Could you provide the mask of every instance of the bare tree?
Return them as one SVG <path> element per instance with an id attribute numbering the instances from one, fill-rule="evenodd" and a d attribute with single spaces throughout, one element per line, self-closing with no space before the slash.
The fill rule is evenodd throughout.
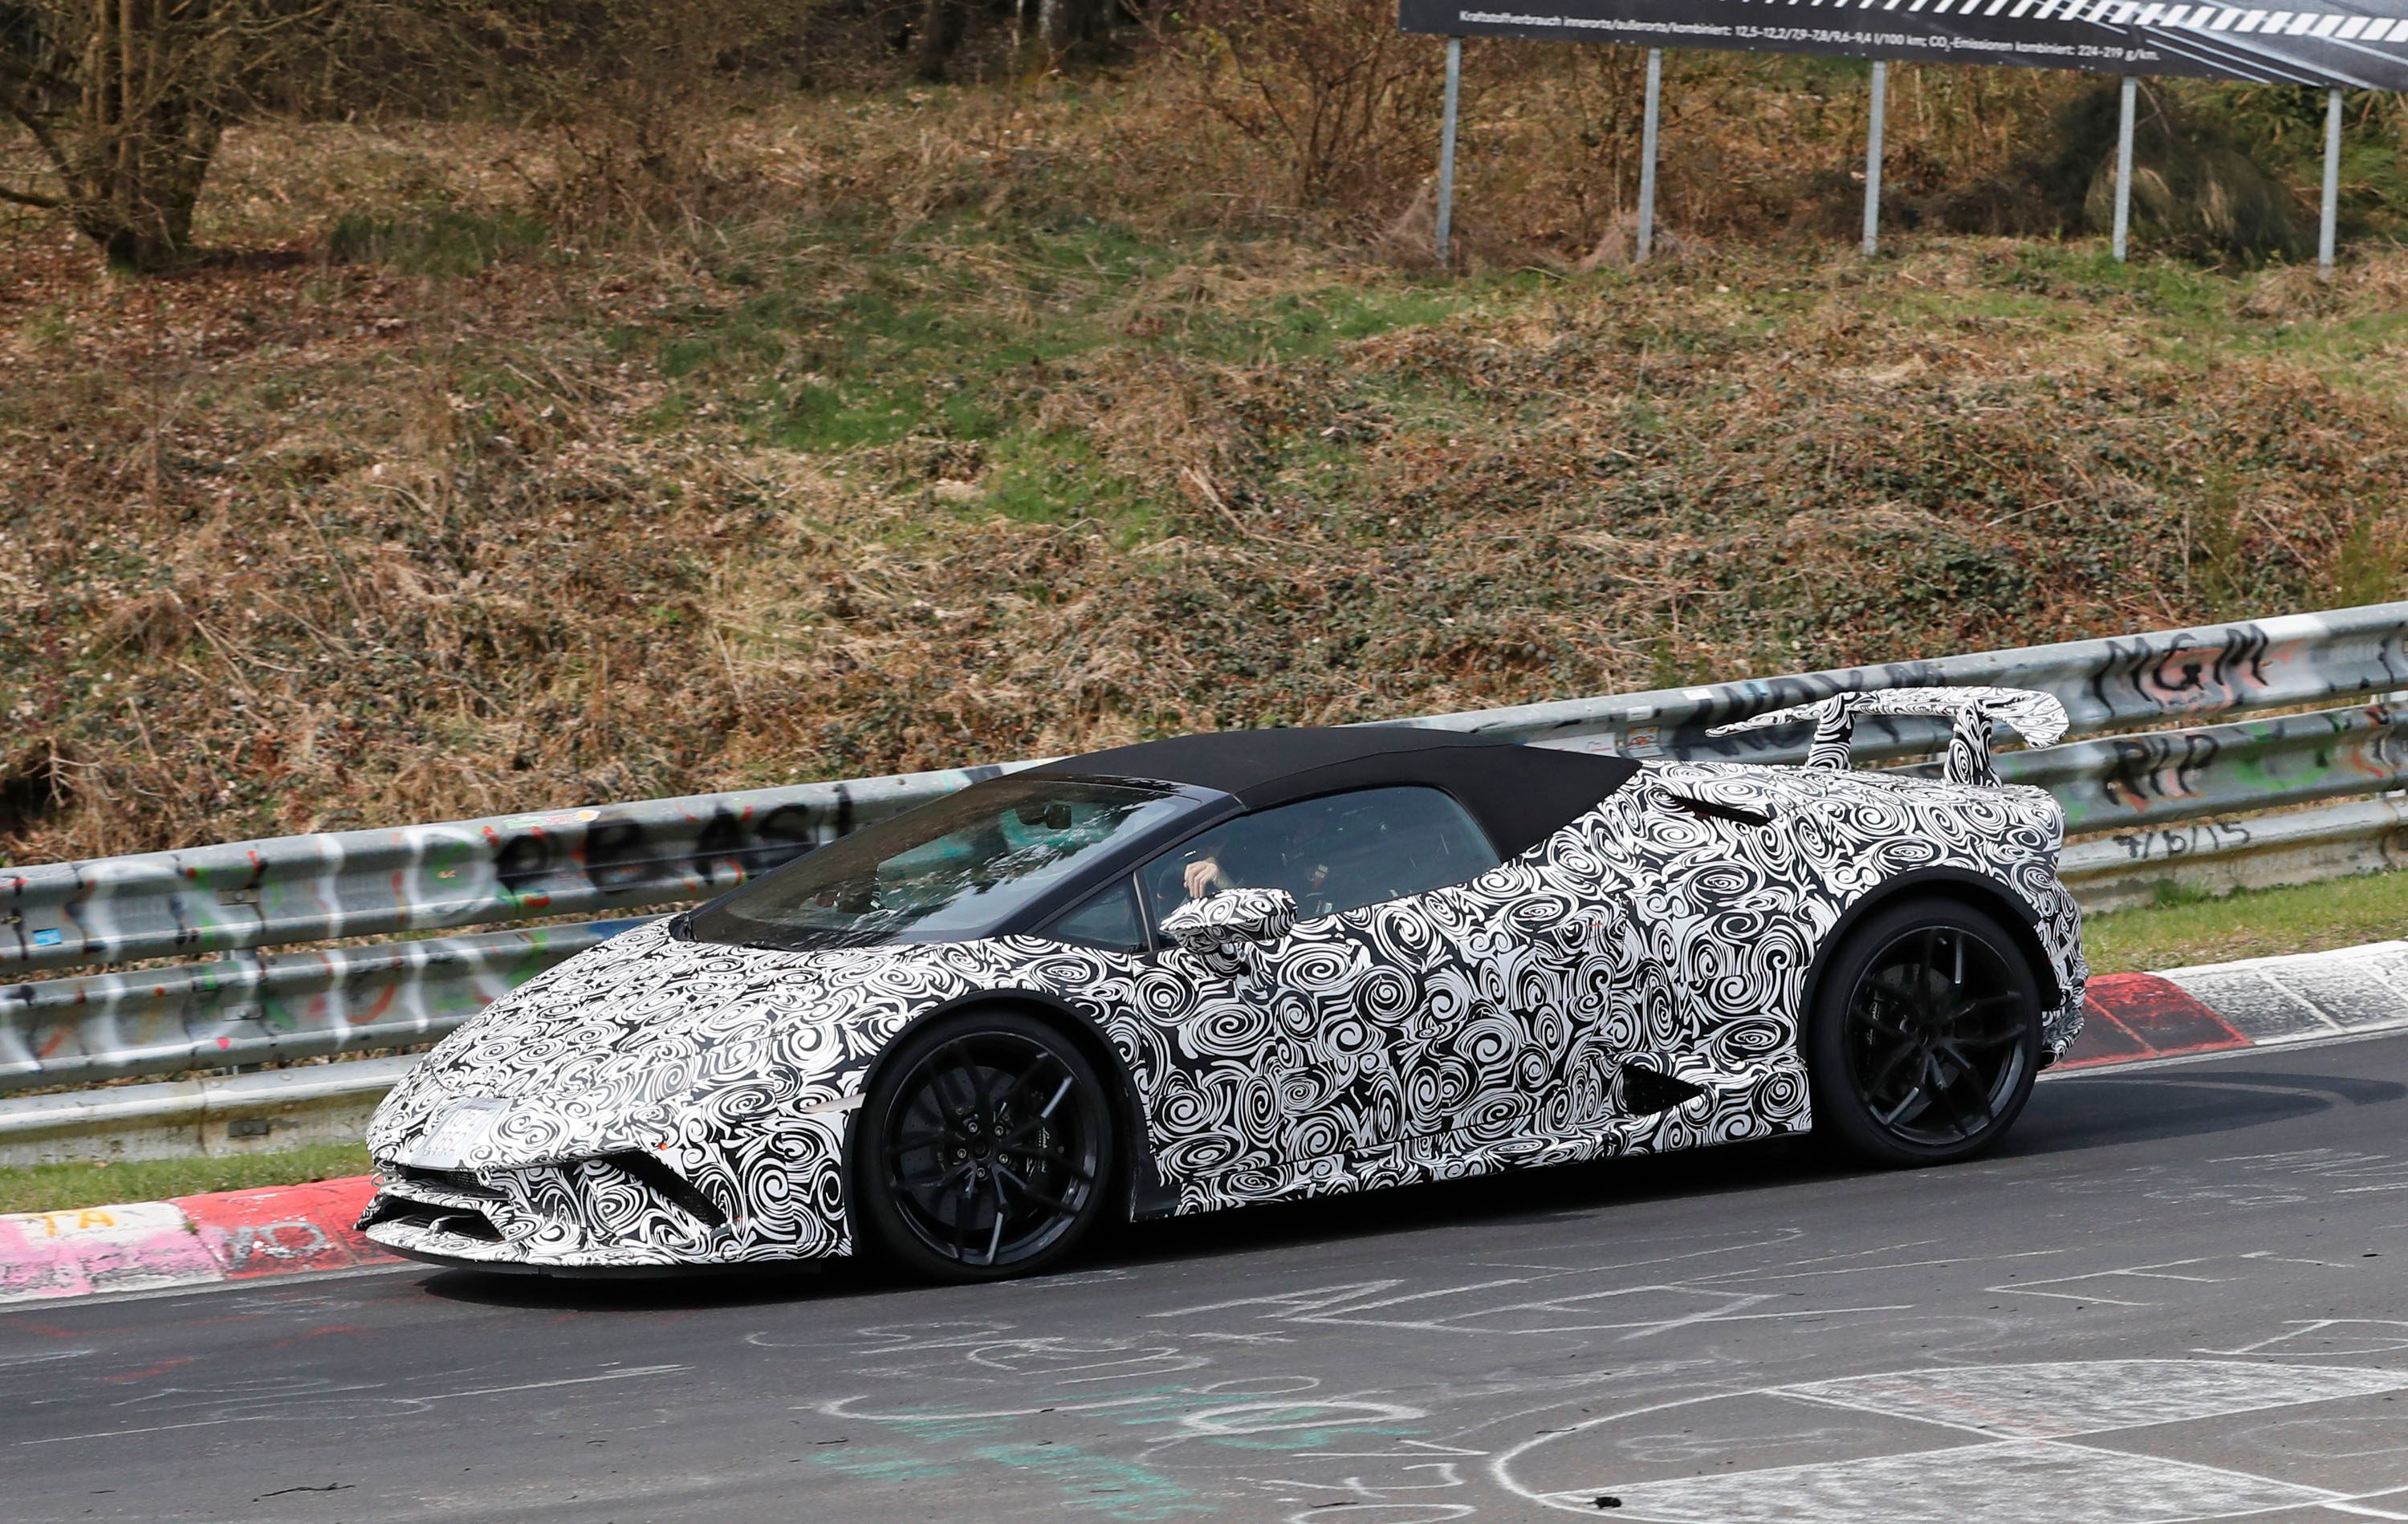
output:
<path id="1" fill-rule="evenodd" d="M 968 0 L 927 0 L 913 44 L 917 69 L 923 78 L 938 82 L 945 78 L 947 64 L 959 45 L 968 21 L 970 9 Z"/>
<path id="2" fill-rule="evenodd" d="M 174 262 L 189 249 L 193 211 L 225 125 L 261 75 L 322 36 L 339 0 L 22 0 L 0 7 L 0 113 L 32 136 L 50 182 L 38 187 L 0 185 L 0 201 L 61 210 L 119 266 L 153 270 Z"/>
<path id="3" fill-rule="evenodd" d="M 982 7 L 968 0 L 924 0 L 910 42 L 917 68 L 923 78 L 933 81 L 944 78 L 950 62 L 961 45 L 976 10 L 1010 17 L 1013 38 L 1041 61 L 1058 61 L 1078 47 L 1108 44 L 1116 15 L 1137 20 L 1141 11 L 1141 0 L 986 0 Z"/>

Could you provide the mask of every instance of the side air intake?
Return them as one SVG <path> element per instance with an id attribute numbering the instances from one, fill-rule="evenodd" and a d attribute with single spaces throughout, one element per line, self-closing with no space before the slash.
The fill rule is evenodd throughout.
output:
<path id="1" fill-rule="evenodd" d="M 711 1198 L 656 1156 L 636 1149 L 600 1156 L 602 1161 L 625 1172 L 664 1199 L 712 1229 L 725 1227 L 727 1216 Z"/>
<path id="2" fill-rule="evenodd" d="M 1649 1115 L 1671 1109 L 1705 1093 L 1703 1087 L 1636 1063 L 1625 1063 L 1620 1070 L 1623 1110 L 1633 1116 Z"/>

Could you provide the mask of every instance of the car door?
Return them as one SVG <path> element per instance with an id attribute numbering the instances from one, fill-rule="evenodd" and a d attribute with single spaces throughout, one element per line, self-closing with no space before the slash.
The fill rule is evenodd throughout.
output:
<path id="1" fill-rule="evenodd" d="M 1669 970 L 1669 948 L 1678 915 L 1638 846 L 1648 823 L 1644 790 L 1633 790 L 1609 798 L 1520 855 L 1468 883 L 1429 894 L 1426 912 L 1455 947 L 1471 981 L 1453 1040 L 1478 1090 L 1453 1106 L 1454 1125 L 1466 1146 L 1586 1134 L 1636 1109 L 1624 1091 L 1625 1067 L 1634 1060 L 1659 1069 L 1684 1042 L 1680 1005 Z"/>
<path id="2" fill-rule="evenodd" d="M 1485 836 L 1455 800 L 1433 787 L 1392 786 L 1343 791 L 1256 811 L 1223 823 L 1154 859 L 1138 876 L 1155 923 L 1190 899 L 1238 887 L 1283 889 L 1297 900 L 1298 920 L 1285 935 L 1200 953 L 1173 947 L 1158 954 L 1160 971 L 1194 992 L 1194 1004 L 1178 1021 L 1178 1043 L 1196 1068 L 1179 1083 L 1196 1088 L 1190 1108 L 1227 1128 L 1234 1155 L 1229 1167 L 1294 1170 L 1387 1147 L 1426 1130 L 1451 1092 L 1441 1057 L 1454 1055 L 1454 1019 L 1473 982 L 1454 942 L 1431 919 L 1423 902 L 1429 890 L 1470 878 L 1498 861 Z"/>

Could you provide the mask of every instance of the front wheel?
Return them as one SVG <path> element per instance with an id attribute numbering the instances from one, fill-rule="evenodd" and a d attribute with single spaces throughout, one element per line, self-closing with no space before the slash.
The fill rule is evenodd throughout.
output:
<path id="1" fill-rule="evenodd" d="M 1806 1040 L 1814 1123 L 1860 1157 L 1880 1164 L 1905 1166 L 1953 1161 L 1981 1153 L 2003 1137 L 2028 1101 L 2039 1067 L 2042 1015 L 2037 979 L 2014 939 L 1990 916 L 1954 902 L 1920 899 L 1876 911 L 1842 943 L 1818 986 Z"/>
<path id="2" fill-rule="evenodd" d="M 1096 1071 L 1077 1047 L 1047 1023 L 1014 1011 L 988 1011 L 941 1018 L 906 1037 L 888 1061 L 857 1117 L 851 1175 L 857 1227 L 869 1245 L 907 1269 L 939 1280 L 984 1280 L 1031 1273 L 1068 1254 L 1104 1209 L 1112 1156 L 1111 1111 Z"/>

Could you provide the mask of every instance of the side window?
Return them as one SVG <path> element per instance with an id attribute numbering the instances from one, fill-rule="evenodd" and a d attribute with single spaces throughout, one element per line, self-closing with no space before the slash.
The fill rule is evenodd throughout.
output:
<path id="1" fill-rule="evenodd" d="M 1132 880 L 1123 878 L 1052 921 L 1043 933 L 1059 940 L 1117 951 L 1144 951 L 1148 940 Z"/>
<path id="2" fill-rule="evenodd" d="M 1296 896 L 1300 919 L 1326 916 L 1469 880 L 1498 865 L 1499 860 L 1477 824 L 1453 798 L 1437 789 L 1411 786 L 1361 790 L 1278 806 L 1227 821 L 1166 852 L 1140 870 L 1148 901 L 1157 917 L 1226 888 L 1278 888 Z"/>

